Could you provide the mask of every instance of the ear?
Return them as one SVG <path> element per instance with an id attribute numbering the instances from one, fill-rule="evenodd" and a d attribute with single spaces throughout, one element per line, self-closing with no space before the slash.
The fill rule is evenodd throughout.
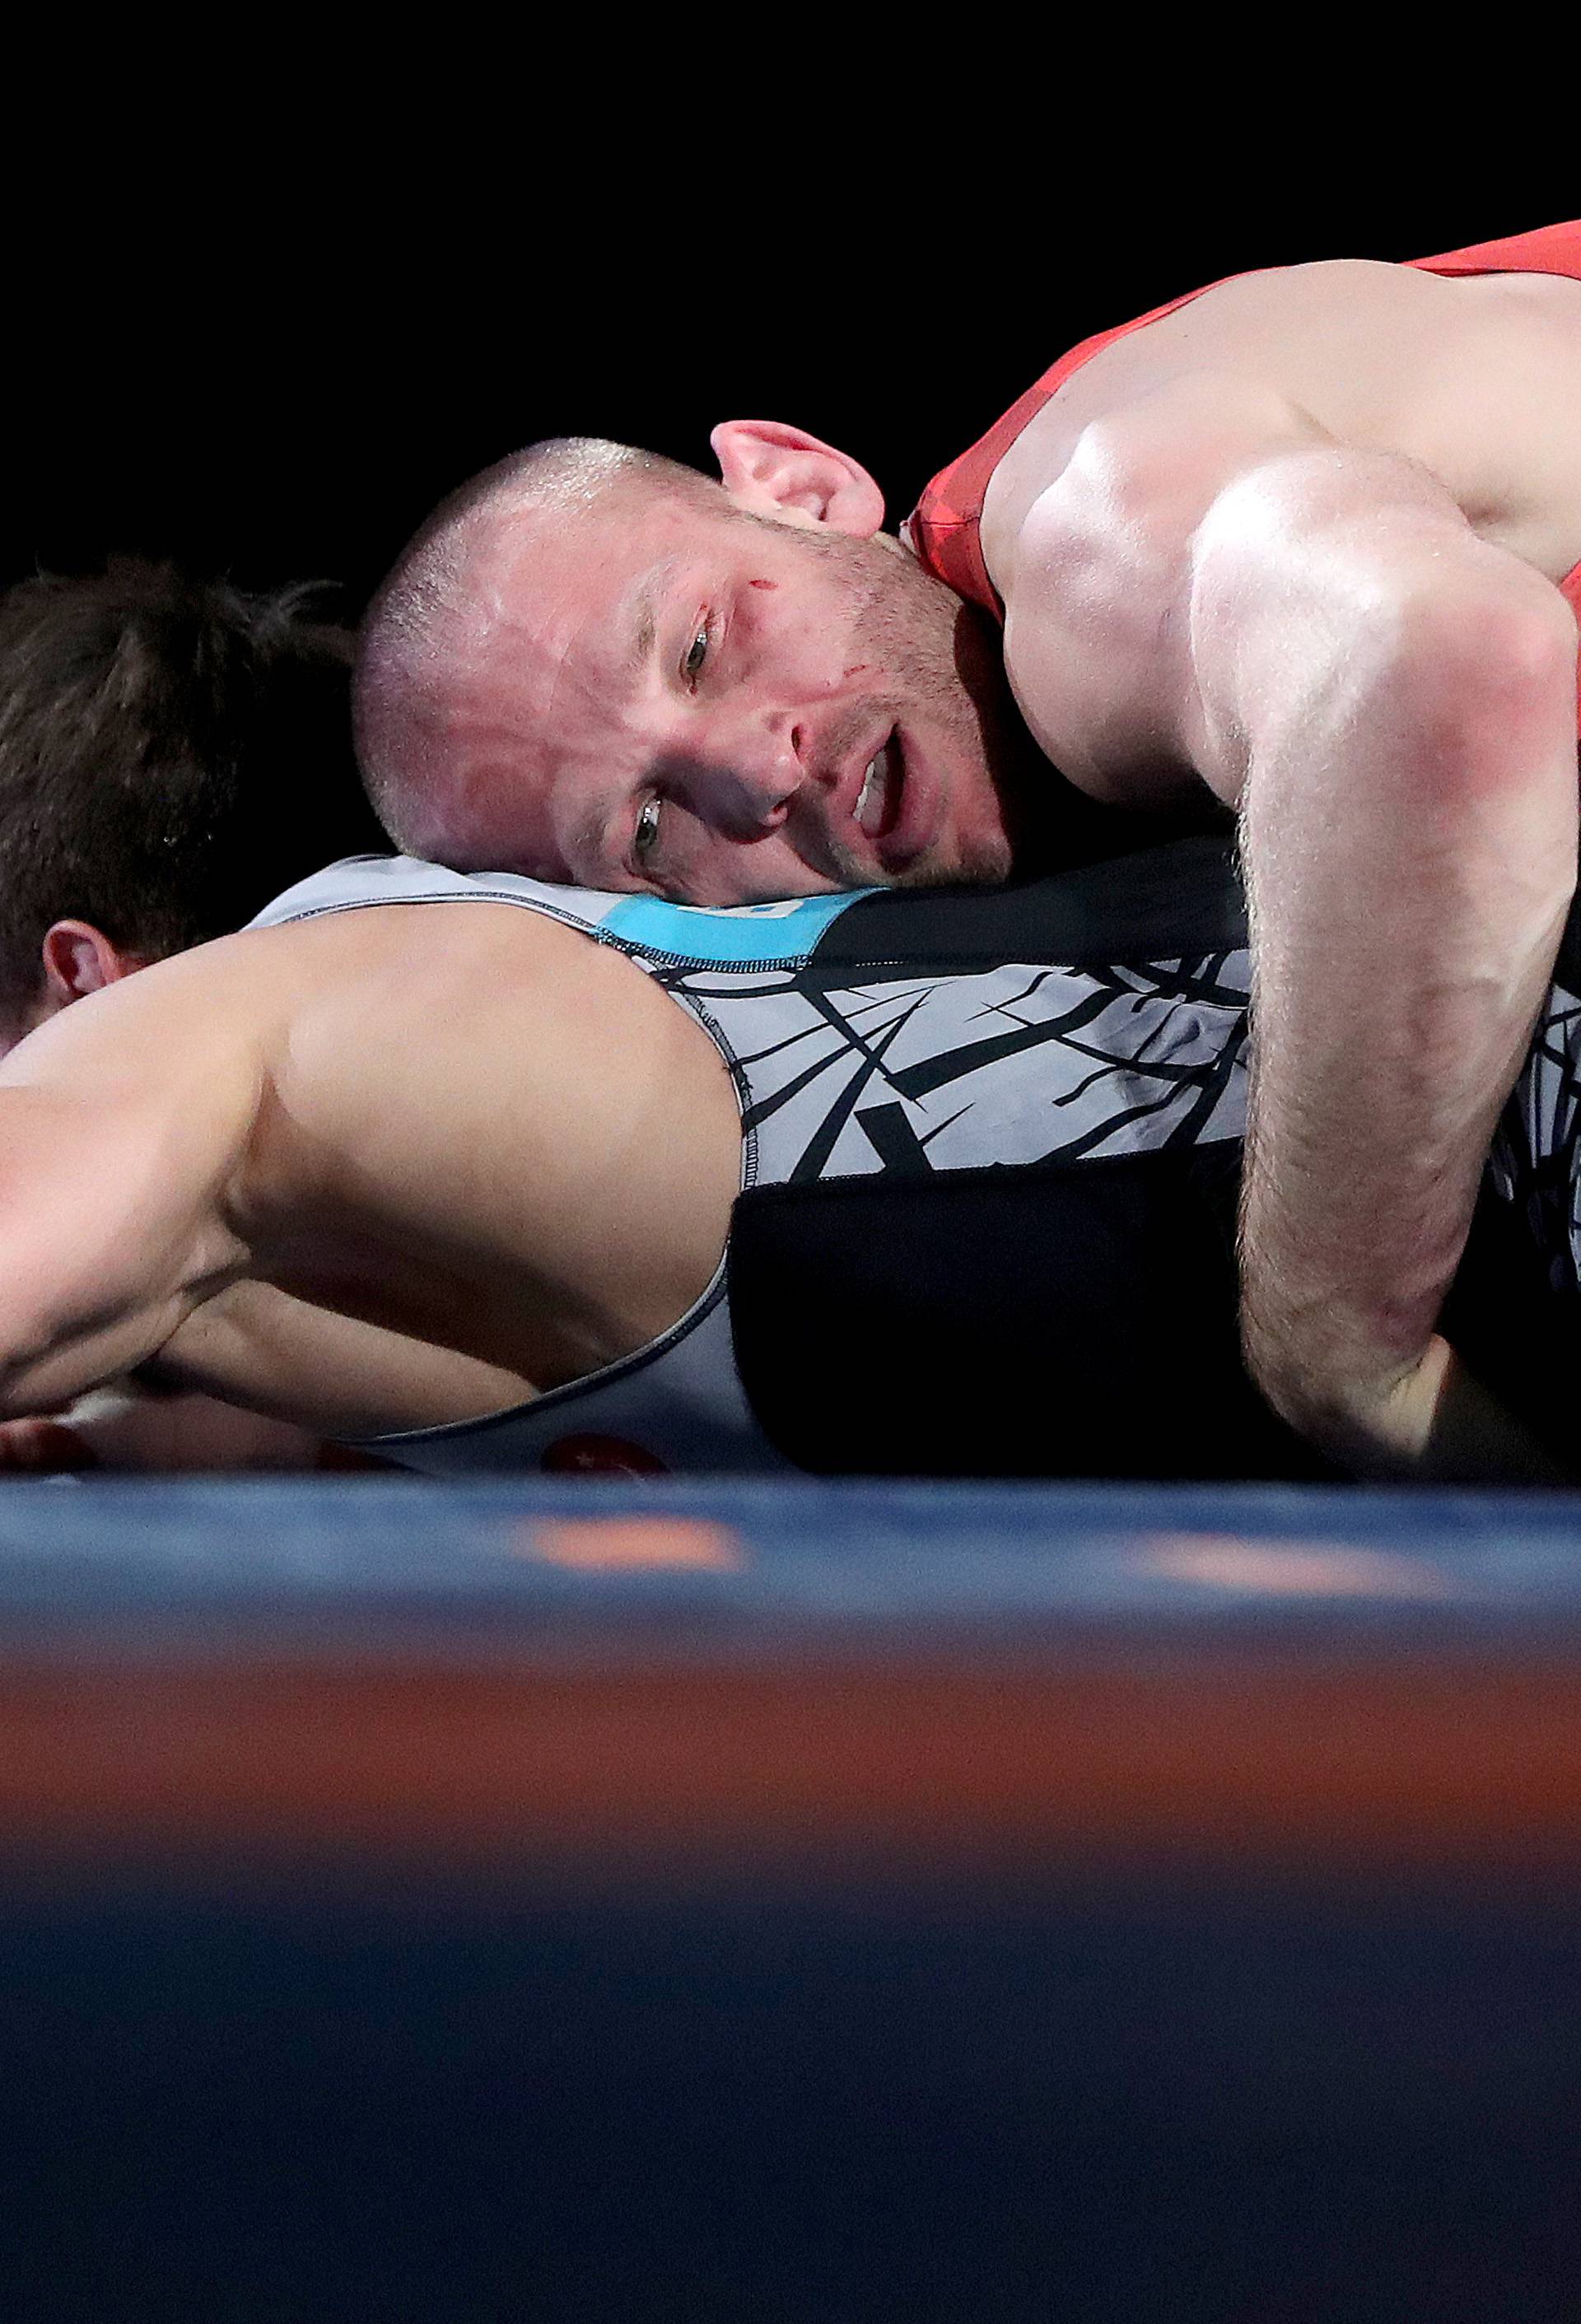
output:
<path id="1" fill-rule="evenodd" d="M 803 526 L 822 526 L 858 538 L 870 538 L 882 529 L 884 512 L 883 496 L 873 477 L 854 459 L 798 428 L 770 421 L 732 420 L 716 427 L 710 438 L 728 498 L 753 513 Z"/>
<path id="2" fill-rule="evenodd" d="M 139 956 L 121 950 L 101 930 L 81 920 L 60 920 L 52 925 L 44 936 L 42 950 L 45 991 L 42 1014 L 49 1015 L 91 992 L 104 989 L 147 964 Z"/>

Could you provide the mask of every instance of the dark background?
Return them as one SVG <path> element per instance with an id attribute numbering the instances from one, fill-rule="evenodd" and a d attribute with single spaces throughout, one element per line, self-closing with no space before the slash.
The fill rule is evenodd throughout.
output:
<path id="1" fill-rule="evenodd" d="M 791 419 L 863 457 L 883 485 L 894 521 L 924 483 L 1074 340 L 1231 272 L 1342 254 L 1401 259 L 1454 247 L 1581 210 L 1581 174 L 1565 152 L 1520 167 L 1448 151 L 1436 124 L 1421 165 L 1406 147 L 1318 169 L 1305 146 L 1277 165 L 1277 124 L 1259 155 L 1233 167 L 1220 146 L 1119 140 L 1086 172 L 1024 152 L 1012 172 L 982 140 L 957 168 L 928 157 L 920 136 L 843 185 L 800 157 L 791 169 L 771 124 L 757 159 L 750 124 L 727 153 L 693 154 L 684 131 L 599 165 L 600 199 L 590 202 L 588 173 L 544 164 L 471 185 L 454 128 L 439 173 L 373 165 L 356 184 L 216 187 L 211 168 L 99 187 L 91 225 L 29 240 L 12 298 L 12 485 L 0 537 L 0 582 L 36 569 L 84 570 L 116 549 L 167 555 L 255 587 L 308 576 L 339 581 L 350 615 L 436 498 L 477 467 L 536 435 L 606 433 L 702 464 L 711 421 L 730 415 Z"/>

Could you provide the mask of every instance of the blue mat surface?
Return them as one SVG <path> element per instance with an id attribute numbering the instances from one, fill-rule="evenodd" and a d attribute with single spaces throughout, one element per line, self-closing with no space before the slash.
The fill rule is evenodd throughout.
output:
<path id="1" fill-rule="evenodd" d="M 142 1849 L 132 1836 L 45 1877 L 0 1849 L 0 2277 L 7 2315 L 62 2324 L 1573 2324 L 1581 2268 L 1581 1872 L 1520 1877 L 1488 1850 L 1457 1862 L 1142 1852 L 1100 1865 L 1024 1849 L 1012 1864 L 846 1858 L 832 1868 L 716 1855 L 701 1877 L 473 1861 L 343 1880 L 321 1851 L 264 1880 Z M 1432 1728 L 1471 1784 L 1539 1666 L 1558 1724 L 1529 1726 L 1536 1770 L 1572 1748 L 1581 1669 L 1581 1497 L 1313 1490 L 586 1485 L 456 1488 L 364 1480 L 16 1484 L 0 1492 L 0 1721 L 43 1757 L 0 1774 L 42 1798 L 87 1722 L 110 1720 L 111 1750 L 179 1788 L 224 1735 L 145 1732 L 168 1682 L 177 1706 L 227 1671 L 284 1670 L 272 1714 L 350 1718 L 322 1747 L 358 1757 L 356 1702 L 325 1691 L 336 1667 L 438 1671 L 461 1705 L 565 1702 L 600 1671 L 634 1669 L 740 1697 L 830 1667 L 850 1700 L 916 1667 L 957 1672 L 992 1706 L 1002 1665 L 1058 1706 L 1073 1671 L 1140 1672 L 1277 1725 L 1285 1670 L 1354 1672 L 1354 1736 L 1309 1722 L 1299 1752 L 1388 1761 L 1393 1729 L 1369 1725 L 1372 1686 L 1454 1681 Z M 689 1743 L 703 1769 L 731 1747 L 702 1729 Z"/>
<path id="2" fill-rule="evenodd" d="M 136 1645 L 190 1636 L 258 1635 L 310 1645 L 415 1636 L 528 1653 L 590 1634 L 728 1654 L 763 1641 L 848 1637 L 870 1648 L 926 1632 L 940 1639 L 1161 1628 L 1232 1636 L 1567 1637 L 1581 1623 L 1581 1494 L 1308 1488 L 995 1487 L 851 1483 L 430 1485 L 402 1480 L 18 1481 L 0 1490 L 0 1646 L 91 1632 Z M 598 1548 L 599 1527 L 615 1528 L 607 1555 Z M 573 1536 L 589 1529 L 586 1561 Z"/>

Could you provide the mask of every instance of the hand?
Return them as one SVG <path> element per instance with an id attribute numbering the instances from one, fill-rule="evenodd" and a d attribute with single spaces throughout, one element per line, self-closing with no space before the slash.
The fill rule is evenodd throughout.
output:
<path id="1" fill-rule="evenodd" d="M 0 1471 L 32 1474 L 68 1474 L 99 1467 L 97 1456 L 66 1421 L 49 1415 L 33 1415 L 0 1422 Z"/>
<path id="2" fill-rule="evenodd" d="M 381 1467 L 383 1463 L 353 1454 L 328 1458 L 319 1440 L 297 1428 L 194 1393 L 152 1393 L 125 1379 L 88 1393 L 54 1412 L 0 1422 L 0 1472 L 66 1473 L 100 1470 L 127 1472 L 208 1472 L 229 1471 L 301 1471 L 324 1466 Z"/>
<path id="3" fill-rule="evenodd" d="M 1447 1342 L 1435 1334 L 1415 1364 L 1376 1397 L 1353 1405 L 1334 1429 L 1309 1432 L 1330 1438 L 1325 1448 L 1362 1476 L 1406 1480 L 1564 1486 L 1577 1480 L 1466 1369 Z"/>

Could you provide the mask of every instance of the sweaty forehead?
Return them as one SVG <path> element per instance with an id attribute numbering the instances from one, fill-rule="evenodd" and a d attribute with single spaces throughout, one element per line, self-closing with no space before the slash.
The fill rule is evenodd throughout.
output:
<path id="1" fill-rule="evenodd" d="M 449 739 L 458 831 L 474 868 L 520 869 L 541 877 L 581 881 L 599 861 L 597 840 L 635 777 L 641 742 L 637 713 L 651 674 L 667 594 L 677 580 L 673 557 L 571 557 L 520 541 L 477 575 L 467 677 L 453 699 Z"/>
<path id="2" fill-rule="evenodd" d="M 592 739 L 581 745 L 569 737 L 552 749 L 505 715 L 492 721 L 479 716 L 458 742 L 444 835 L 444 860 L 463 870 L 514 872 L 552 881 L 587 885 L 596 846 L 631 783 L 621 772 L 618 750 Z"/>
<path id="3" fill-rule="evenodd" d="M 615 704 L 640 680 L 652 657 L 661 605 L 685 560 L 672 530 L 636 514 L 622 524 L 604 512 L 574 512 L 557 525 L 543 512 L 502 530 L 474 564 L 471 586 L 475 650 L 479 662 L 509 679 L 530 717 L 581 719 Z"/>

